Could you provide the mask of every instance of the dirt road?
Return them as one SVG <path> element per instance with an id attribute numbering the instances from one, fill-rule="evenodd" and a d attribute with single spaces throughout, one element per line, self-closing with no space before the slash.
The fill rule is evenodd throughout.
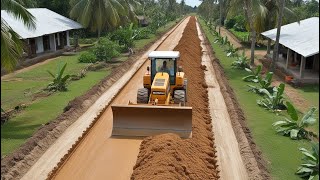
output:
<path id="1" fill-rule="evenodd" d="M 209 51 L 205 44 L 204 36 L 201 31 L 198 22 L 197 27 L 199 37 L 201 41 L 202 53 L 202 64 L 206 66 L 207 70 L 205 73 L 205 79 L 208 87 L 209 107 L 212 120 L 213 129 L 215 140 L 215 142 L 217 145 L 218 162 L 220 171 L 220 175 L 221 179 L 248 179 L 248 175 L 240 153 L 239 146 L 232 125 L 224 99 L 221 90 L 220 86 L 216 78 L 213 66 L 212 65 L 212 60 L 209 54 L 208 55 Z"/>
<path id="2" fill-rule="evenodd" d="M 118 139 L 110 138 L 112 129 L 112 112 L 110 107 L 108 107 L 97 122 L 71 155 L 66 163 L 62 167 L 53 179 L 129 179 L 138 153 L 141 140 L 137 139 Z M 104 94 L 98 100 L 92 107 L 71 126 L 62 135 L 47 151 L 29 171 L 22 179 L 28 179 L 36 177 L 38 179 L 45 179 L 47 175 L 59 161 L 61 157 L 65 155 L 71 146 L 99 113 L 98 109 L 102 109 L 115 96 L 121 87 L 124 87 L 112 102 L 118 104 L 127 104 L 129 100 L 135 103 L 137 89 L 142 87 L 142 77 L 146 70 L 147 63 L 144 64 L 140 70 L 139 68 L 145 61 L 149 52 L 154 51 L 163 39 L 155 43 L 137 62 L 131 70 L 120 79 Z M 157 50 L 171 50 L 176 46 L 189 19 L 188 17 L 176 29 L 161 45 Z M 127 81 L 133 76 L 133 77 L 127 85 Z M 139 70 L 135 73 L 138 68 Z"/>

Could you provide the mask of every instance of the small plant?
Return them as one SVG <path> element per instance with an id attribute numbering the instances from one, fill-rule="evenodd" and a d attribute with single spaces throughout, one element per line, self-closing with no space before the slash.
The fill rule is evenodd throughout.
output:
<path id="1" fill-rule="evenodd" d="M 249 60 L 245 55 L 244 50 L 242 54 L 243 55 L 237 56 L 237 57 L 235 61 L 231 64 L 232 67 L 236 69 L 245 69 L 249 68 L 249 63 L 248 65 Z"/>
<path id="2" fill-rule="evenodd" d="M 97 60 L 95 55 L 91 52 L 85 52 L 83 53 L 82 53 L 78 59 L 79 62 L 82 63 L 95 63 Z"/>
<path id="3" fill-rule="evenodd" d="M 275 87 L 271 86 L 273 74 L 273 72 L 268 72 L 265 78 L 263 78 L 260 76 L 258 76 L 258 86 L 248 85 L 246 85 L 250 87 L 249 91 L 259 94 L 261 94 L 262 89 L 266 89 L 268 92 L 272 93 L 272 92 L 274 88 Z"/>
<path id="4" fill-rule="evenodd" d="M 53 78 L 53 82 L 49 83 L 46 89 L 44 90 L 53 91 L 66 91 L 67 89 L 67 81 L 70 77 L 70 75 L 67 75 L 63 76 L 63 74 L 67 65 L 67 63 L 61 68 L 63 69 L 59 69 L 58 73 L 55 75 L 49 71 L 47 71 Z"/>
<path id="5" fill-rule="evenodd" d="M 223 45 L 227 45 L 230 46 L 230 42 L 228 41 L 228 37 L 227 36 L 223 37 L 219 35 L 219 36 L 216 37 L 214 41 L 214 43 L 220 43 L 218 44 L 225 46 Z"/>
<path id="6" fill-rule="evenodd" d="M 297 171 L 296 174 L 302 178 L 310 180 L 318 180 L 319 178 L 319 143 L 312 143 L 312 147 L 311 151 L 308 150 L 304 148 L 300 148 L 299 150 L 301 151 L 303 155 L 302 164 L 299 166 Z"/>
<path id="7" fill-rule="evenodd" d="M 316 123 L 316 119 L 314 117 L 314 113 L 315 115 L 316 108 L 312 107 L 301 119 L 299 119 L 297 111 L 293 105 L 289 102 L 286 102 L 287 107 L 287 111 L 290 117 L 290 119 L 286 118 L 284 120 L 278 121 L 272 124 L 276 129 L 277 133 L 278 133 L 285 136 L 290 136 L 291 139 L 310 139 L 308 135 L 317 136 L 311 132 L 306 130 L 306 128 L 315 124 Z"/>
<path id="8" fill-rule="evenodd" d="M 226 50 L 227 55 L 226 53 L 227 57 L 234 57 L 238 56 L 237 51 L 238 53 L 238 48 L 234 48 L 234 47 L 231 43 Z"/>
<path id="9" fill-rule="evenodd" d="M 267 96 L 262 99 L 257 101 L 258 105 L 263 107 L 269 110 L 274 112 L 276 111 L 285 110 L 286 108 L 286 106 L 284 104 L 284 99 L 283 95 L 285 87 L 285 84 L 282 83 L 278 86 L 280 87 L 275 87 L 274 86 L 273 91 L 271 94 L 268 90 L 264 89 L 262 89 L 258 92 Z"/>
<path id="10" fill-rule="evenodd" d="M 259 77 L 261 77 L 260 72 L 261 74 L 262 66 L 263 65 L 258 65 L 255 71 L 251 70 L 253 69 L 245 68 L 246 71 L 250 73 L 250 75 L 244 77 L 243 80 L 247 82 L 252 82 L 256 83 L 259 82 Z"/>

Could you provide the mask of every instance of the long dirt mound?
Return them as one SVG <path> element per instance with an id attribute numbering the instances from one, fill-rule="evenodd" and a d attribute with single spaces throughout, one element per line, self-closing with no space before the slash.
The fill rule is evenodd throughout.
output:
<path id="1" fill-rule="evenodd" d="M 204 82 L 204 69 L 201 65 L 201 58 L 202 54 L 200 44 L 200 40 L 197 34 L 196 21 L 194 17 L 192 17 L 189 22 L 178 45 L 173 50 L 180 51 L 181 55 L 179 65 L 181 65 L 188 79 L 188 106 L 193 107 L 193 131 L 192 138 L 183 140 L 175 134 L 165 134 L 146 138 L 141 144 L 138 157 L 131 179 L 219 179 L 219 171 L 217 170 L 216 151 L 213 142 L 214 142 L 212 130 L 211 119 L 208 108 L 208 97 L 205 83 Z"/>

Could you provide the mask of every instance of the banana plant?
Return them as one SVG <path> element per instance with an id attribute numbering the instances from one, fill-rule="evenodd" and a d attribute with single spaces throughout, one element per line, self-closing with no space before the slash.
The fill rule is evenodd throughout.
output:
<path id="1" fill-rule="evenodd" d="M 272 93 L 272 92 L 274 88 L 274 86 L 271 86 L 273 74 L 273 72 L 268 72 L 266 76 L 267 77 L 262 78 L 261 76 L 258 76 L 258 86 L 250 85 L 246 85 L 249 86 L 249 91 L 252 92 L 259 94 L 261 94 L 261 92 L 264 88 L 265 89 L 269 92 Z"/>
<path id="2" fill-rule="evenodd" d="M 218 43 L 223 41 L 223 37 L 219 36 L 216 36 L 214 40 L 214 43 Z"/>
<path id="3" fill-rule="evenodd" d="M 251 69 L 247 68 L 245 68 L 246 71 L 250 73 L 251 74 L 242 78 L 242 79 L 247 82 L 251 82 L 258 83 L 259 81 L 259 79 L 257 78 L 261 77 L 261 73 L 260 75 L 262 69 L 262 65 L 258 65 L 255 71 Z"/>
<path id="4" fill-rule="evenodd" d="M 293 105 L 289 102 L 286 102 L 287 107 L 287 111 L 290 117 L 290 119 L 286 118 L 284 118 L 284 120 L 277 121 L 271 125 L 275 127 L 277 133 L 278 133 L 285 136 L 290 136 L 291 139 L 310 139 L 310 136 L 316 136 L 313 132 L 306 130 L 306 128 L 315 124 L 316 122 L 316 118 L 314 117 L 315 111 L 316 113 L 316 108 L 312 107 L 301 119 L 299 119 L 297 111 Z"/>
<path id="5" fill-rule="evenodd" d="M 225 50 L 227 54 L 226 53 L 227 57 L 234 57 L 238 56 L 237 51 L 238 53 L 238 48 L 236 48 L 232 45 L 234 44 L 229 44 L 228 48 Z"/>
<path id="6" fill-rule="evenodd" d="M 222 42 L 221 40 L 220 45 L 224 45 L 223 46 L 225 45 L 230 46 L 231 45 L 229 39 L 228 41 L 228 37 L 226 35 L 223 39 L 222 37 Z"/>
<path id="7" fill-rule="evenodd" d="M 304 148 L 299 148 L 303 155 L 302 163 L 298 168 L 296 174 L 302 178 L 310 180 L 318 180 L 319 178 L 319 143 L 314 143 L 313 142 L 311 151 Z"/>
<path id="8" fill-rule="evenodd" d="M 231 63 L 232 68 L 239 69 L 245 69 L 249 68 L 249 63 L 248 65 L 249 60 L 245 55 L 244 50 L 242 54 L 243 55 L 238 56 L 240 55 L 237 56 L 235 61 Z"/>
<path id="9" fill-rule="evenodd" d="M 49 83 L 46 89 L 46 90 L 51 91 L 66 91 L 67 89 L 67 81 L 70 77 L 70 75 L 67 75 L 63 76 L 63 74 L 67 65 L 67 63 L 65 63 L 65 65 L 60 69 L 59 69 L 57 74 L 55 75 L 51 72 L 49 70 L 47 71 L 53 78 L 53 82 Z"/>
<path id="10" fill-rule="evenodd" d="M 284 99 L 283 95 L 285 87 L 285 84 L 282 83 L 278 86 L 280 87 L 275 87 L 273 88 L 273 92 L 271 93 L 266 89 L 262 89 L 261 88 L 260 93 L 267 96 L 260 100 L 257 100 L 257 104 L 260 106 L 265 108 L 273 112 L 284 110 L 286 109 L 286 106 L 284 104 Z"/>

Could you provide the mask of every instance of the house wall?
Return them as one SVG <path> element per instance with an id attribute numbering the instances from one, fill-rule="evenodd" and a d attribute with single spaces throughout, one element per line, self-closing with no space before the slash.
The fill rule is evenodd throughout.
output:
<path id="1" fill-rule="evenodd" d="M 35 38 L 36 40 L 36 53 L 39 53 L 44 52 L 43 43 L 42 35 L 41 37 L 37 37 Z"/>

